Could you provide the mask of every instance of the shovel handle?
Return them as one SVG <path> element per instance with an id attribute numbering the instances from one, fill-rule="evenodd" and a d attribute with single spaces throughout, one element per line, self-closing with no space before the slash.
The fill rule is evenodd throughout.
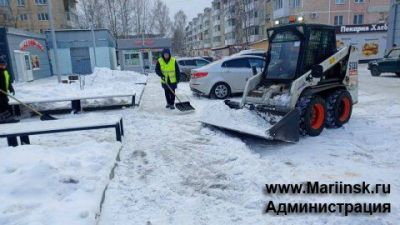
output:
<path id="1" fill-rule="evenodd" d="M 167 82 L 165 82 L 165 84 L 171 92 L 172 92 L 179 102 L 180 103 L 182 103 L 178 96 L 176 95 L 174 90 L 169 86 Z"/>
<path id="2" fill-rule="evenodd" d="M 23 105 L 28 108 L 35 113 L 40 116 L 42 116 L 44 115 L 32 107 L 25 103 L 21 101 L 15 97 L 4 91 L 0 89 L 0 92 L 4 94 L 13 99 L 22 105 Z"/>

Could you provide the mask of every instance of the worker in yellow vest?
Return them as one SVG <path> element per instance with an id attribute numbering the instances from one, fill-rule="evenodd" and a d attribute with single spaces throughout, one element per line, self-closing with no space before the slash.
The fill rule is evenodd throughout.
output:
<path id="1" fill-rule="evenodd" d="M 0 58 L 0 89 L 5 92 L 7 93 L 11 93 L 14 95 L 15 93 L 14 89 L 11 83 L 11 78 L 9 73 L 7 70 L 7 64 L 4 58 Z M 0 123 L 11 122 L 15 122 L 15 121 L 11 113 L 11 108 L 9 104 L 8 96 L 0 92 Z"/>
<path id="2" fill-rule="evenodd" d="M 175 58 L 171 56 L 171 53 L 169 49 L 165 49 L 162 51 L 162 55 L 158 60 L 155 70 L 157 75 L 161 78 L 161 83 L 165 93 L 166 102 L 167 102 L 166 108 L 173 109 L 175 109 L 175 91 L 179 82 L 180 72 L 178 64 Z"/>

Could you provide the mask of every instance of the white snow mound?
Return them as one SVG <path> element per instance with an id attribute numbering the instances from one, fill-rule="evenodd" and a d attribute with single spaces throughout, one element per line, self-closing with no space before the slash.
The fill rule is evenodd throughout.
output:
<path id="1" fill-rule="evenodd" d="M 207 107 L 204 110 L 200 120 L 203 123 L 238 132 L 244 133 L 263 138 L 269 138 L 266 132 L 269 128 L 270 129 L 273 125 L 267 121 L 271 120 L 277 121 L 277 117 L 272 118 L 264 117 L 260 116 L 257 112 L 253 110 L 249 110 L 245 108 L 239 110 L 230 108 L 221 101 L 211 104 Z"/>
<path id="2" fill-rule="evenodd" d="M 62 147 L 22 146 L 15 148 L 0 148 L 0 225 L 25 224 L 56 225 L 73 224 L 90 225 L 95 224 L 103 191 L 109 182 L 109 176 L 119 150 L 121 147 L 120 143 L 103 143 L 89 142 L 76 146 Z"/>

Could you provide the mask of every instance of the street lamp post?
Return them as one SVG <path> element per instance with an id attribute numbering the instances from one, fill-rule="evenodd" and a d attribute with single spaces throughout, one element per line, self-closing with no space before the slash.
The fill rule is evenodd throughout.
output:
<path id="1" fill-rule="evenodd" d="M 53 49 L 54 61 L 53 66 L 54 64 L 54 71 L 57 76 L 59 84 L 60 82 L 61 84 L 61 76 L 59 70 L 59 66 L 58 61 L 59 63 L 58 57 L 56 37 L 56 33 L 54 28 L 54 24 L 52 10 L 52 0 L 48 0 L 48 9 L 49 23 L 51 32 Z"/>

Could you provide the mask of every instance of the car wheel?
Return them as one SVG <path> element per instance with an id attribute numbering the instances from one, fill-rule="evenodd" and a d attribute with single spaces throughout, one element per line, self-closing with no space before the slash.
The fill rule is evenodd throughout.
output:
<path id="1" fill-rule="evenodd" d="M 231 92 L 229 85 L 225 83 L 218 83 L 214 85 L 211 92 L 211 96 L 218 99 L 225 99 L 230 96 Z"/>
<path id="2" fill-rule="evenodd" d="M 371 69 L 371 75 L 374 76 L 380 76 L 381 72 L 380 72 L 378 67 L 377 66 L 373 66 Z"/>
<path id="3" fill-rule="evenodd" d="M 399 78 L 400 76 L 400 72 L 396 72 L 396 74 Z"/>

